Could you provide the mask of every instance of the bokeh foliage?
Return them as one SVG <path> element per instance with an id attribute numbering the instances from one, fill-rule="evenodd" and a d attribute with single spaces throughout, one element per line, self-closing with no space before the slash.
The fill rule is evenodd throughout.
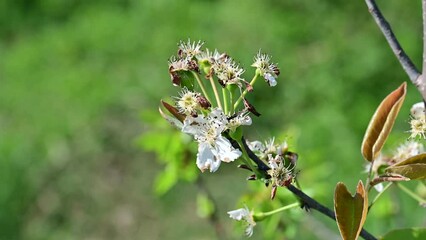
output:
<path id="1" fill-rule="evenodd" d="M 160 197 L 154 195 L 152 187 L 155 177 L 164 166 L 157 163 L 154 155 L 138 148 L 134 141 L 141 134 L 161 124 L 156 113 L 160 98 L 176 94 L 167 74 L 167 59 L 176 52 L 176 43 L 182 39 L 204 40 L 207 47 L 227 52 L 244 66 L 248 66 L 259 48 L 273 56 L 273 61 L 278 62 L 282 74 L 277 88 L 260 87 L 249 97 L 262 115 L 247 134 L 248 139 L 266 139 L 273 135 L 294 139 L 292 146 L 299 154 L 300 182 L 304 188 L 321 202 L 331 207 L 335 183 L 343 180 L 351 190 L 364 177 L 360 147 L 363 133 L 374 110 L 383 97 L 407 78 L 369 15 L 363 1 L 281 0 L 192 0 L 168 1 L 164 0 L 54 1 L 5 0 L 0 2 L 0 239 L 212 239 L 215 233 L 206 221 L 199 220 L 195 211 L 197 189 L 191 185 L 180 185 Z M 391 190 L 374 208 L 365 225 L 373 234 L 382 234 L 391 228 L 425 225 L 424 209 L 420 210 L 414 201 Z M 421 63 L 421 1 L 378 1 L 406 50 L 416 63 Z M 223 213 L 221 218 L 230 233 L 232 227 L 224 212 L 237 207 L 235 203 L 243 192 L 255 193 L 263 187 L 243 182 L 246 172 L 235 171 L 235 164 L 223 165 L 218 173 L 202 175 L 212 192 L 219 200 L 218 207 Z M 295 210 L 289 214 L 291 222 L 283 213 L 284 224 L 292 228 L 287 235 L 294 239 L 316 239 L 324 233 L 318 230 L 328 225 L 331 232 L 338 233 L 334 223 L 315 214 L 314 218 Z M 407 98 L 386 148 L 406 138 L 409 105 L 421 99 L 414 88 L 409 85 Z M 262 228 L 266 234 L 272 230 L 258 224 L 253 239 L 262 239 Z M 265 201 L 270 193 L 265 189 Z M 149 122 L 146 116 L 155 116 Z"/>

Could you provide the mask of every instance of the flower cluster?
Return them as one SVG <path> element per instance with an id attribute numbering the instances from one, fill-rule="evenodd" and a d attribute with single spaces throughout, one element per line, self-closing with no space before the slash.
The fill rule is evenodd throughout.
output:
<path id="1" fill-rule="evenodd" d="M 271 199 L 275 198 L 276 191 L 278 186 L 287 186 L 291 184 L 296 174 L 295 169 L 298 156 L 294 153 L 288 151 L 288 145 L 286 141 L 280 144 L 275 144 L 275 139 L 273 138 L 270 140 L 265 142 L 265 144 L 259 141 L 254 141 L 248 143 L 250 149 L 262 160 L 268 162 L 269 170 L 267 170 L 268 175 L 268 179 L 267 184 L 271 183 L 272 187 L 271 195 Z"/>
<path id="2" fill-rule="evenodd" d="M 258 76 L 264 77 L 270 86 L 275 86 L 279 71 L 275 64 L 270 63 L 270 57 L 259 52 L 252 66 L 256 68 L 255 75 L 250 83 L 242 77 L 245 70 L 228 55 L 217 50 L 212 51 L 203 48 L 204 43 L 200 41 L 194 42 L 189 41 L 181 41 L 178 45 L 177 55 L 169 58 L 169 72 L 173 85 L 181 87 L 179 96 L 174 97 L 174 104 L 162 103 L 164 107 L 172 116 L 166 114 L 164 110 L 160 108 L 160 112 L 163 117 L 183 132 L 192 136 L 198 144 L 198 152 L 196 162 L 197 167 L 203 172 L 208 169 L 211 173 L 217 171 L 221 163 L 234 161 L 242 156 L 241 146 L 242 136 L 241 126 L 251 125 L 252 121 L 250 114 L 260 115 L 244 96 L 253 90 L 253 86 Z M 244 105 L 240 106 L 242 101 Z"/>
<path id="3" fill-rule="evenodd" d="M 271 62 L 271 57 L 258 51 L 251 66 L 256 69 L 250 82 L 245 79 L 243 75 L 246 71 L 227 54 L 215 50 L 203 49 L 203 41 L 193 42 L 189 40 L 178 44 L 177 54 L 169 59 L 169 72 L 172 84 L 180 88 L 178 96 L 173 97 L 173 104 L 162 101 L 162 106 L 159 110 L 161 115 L 170 123 L 184 133 L 192 136 L 198 145 L 198 151 L 196 159 L 196 165 L 203 173 L 207 170 L 211 172 L 217 171 L 222 163 L 227 163 L 240 159 L 244 162 L 241 166 L 253 172 L 250 178 L 263 180 L 267 187 L 270 183 L 272 187 L 271 198 L 274 198 L 277 186 L 287 186 L 294 180 L 297 154 L 289 152 L 287 143 L 275 144 L 273 139 L 264 143 L 257 141 L 249 142 L 244 139 L 241 126 L 247 126 L 252 124 L 251 114 L 261 116 L 245 96 L 254 90 L 254 85 L 259 78 L 263 78 L 270 87 L 276 86 L 278 76 L 280 72 L 276 64 Z M 254 214 L 246 207 L 228 212 L 231 218 L 246 223 L 246 235 L 251 236 L 256 223 Z"/>
<path id="4" fill-rule="evenodd" d="M 420 102 L 413 105 L 410 111 L 411 113 L 411 118 L 410 123 L 411 127 L 410 134 L 411 132 L 410 138 L 415 138 L 419 136 L 424 139 L 426 139 L 426 131 L 425 106 L 423 102 Z"/>

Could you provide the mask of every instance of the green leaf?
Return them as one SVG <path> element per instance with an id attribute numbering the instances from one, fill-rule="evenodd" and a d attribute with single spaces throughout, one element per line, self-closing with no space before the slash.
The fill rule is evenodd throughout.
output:
<path id="1" fill-rule="evenodd" d="M 167 192 L 168 191 L 177 183 L 178 179 L 178 172 L 176 168 L 176 164 L 170 163 L 169 163 L 164 171 L 158 174 L 156 177 L 154 185 L 154 191 L 156 195 L 160 196 Z"/>
<path id="2" fill-rule="evenodd" d="M 357 239 L 362 229 L 362 227 L 365 221 L 368 210 L 368 197 L 366 193 L 363 185 L 361 181 L 359 181 L 355 195 L 353 197 L 347 189 L 344 183 L 340 182 L 337 184 L 335 191 L 334 204 L 334 208 L 336 216 L 336 221 L 341 235 L 344 240 L 353 240 Z"/>
<path id="3" fill-rule="evenodd" d="M 393 126 L 400 109 L 405 98 L 406 92 L 406 81 L 395 90 L 386 97 L 381 103 L 376 110 L 368 126 L 363 139 L 361 150 L 363 157 L 370 162 L 374 160 L 380 152 Z"/>
<path id="4" fill-rule="evenodd" d="M 214 214 L 215 210 L 215 205 L 213 201 L 209 198 L 207 194 L 202 193 L 198 193 L 197 196 L 197 215 L 203 218 L 211 217 Z"/>
<path id="5" fill-rule="evenodd" d="M 386 169 L 386 172 L 391 173 L 398 174 L 408 178 L 412 180 L 417 179 L 425 179 L 426 177 L 426 153 L 423 153 L 407 159 L 391 166 Z"/>
<path id="6" fill-rule="evenodd" d="M 384 240 L 402 240 L 400 239 L 407 240 L 421 240 L 426 239 L 426 228 L 406 228 L 408 229 L 403 229 L 393 230 L 389 232 L 381 238 L 379 239 Z"/>

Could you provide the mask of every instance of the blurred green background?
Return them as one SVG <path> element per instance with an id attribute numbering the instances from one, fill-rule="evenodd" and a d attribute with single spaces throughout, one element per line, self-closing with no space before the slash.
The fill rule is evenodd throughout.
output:
<path id="1" fill-rule="evenodd" d="M 278 87 L 272 88 L 260 83 L 249 99 L 262 114 L 246 132 L 248 139 L 266 140 L 272 136 L 287 136 L 293 150 L 299 152 L 299 180 L 306 191 L 331 208 L 335 184 L 342 180 L 353 190 L 359 179 L 365 180 L 363 161 L 359 150 L 364 131 L 374 110 L 386 94 L 408 79 L 367 11 L 364 1 L 328 0 L 181 0 L 177 1 L 155 0 L 92 0 L 5 0 L 0 2 L 0 239 L 215 239 L 216 235 L 208 220 L 198 217 L 196 209 L 196 185 L 187 183 L 179 184 L 164 195 L 155 195 L 152 187 L 155 177 L 165 166 L 156 161 L 156 155 L 143 150 L 137 142 L 139 136 L 160 126 L 163 130 L 170 127 L 156 114 L 160 98 L 176 95 L 177 90 L 169 82 L 167 59 L 176 53 L 176 44 L 180 39 L 204 40 L 207 48 L 225 51 L 247 69 L 245 77 L 250 78 L 253 71 L 249 66 L 259 48 L 273 56 L 281 70 Z M 235 164 L 222 165 L 217 174 L 204 173 L 202 178 L 218 202 L 219 218 L 223 225 L 225 234 L 232 239 L 244 238 L 225 212 L 242 206 L 237 204 L 241 195 L 260 183 L 245 183 L 246 172 L 235 169 Z M 415 201 L 391 188 L 371 212 L 366 224 L 368 230 L 378 236 L 395 227 L 426 226 L 426 211 L 418 207 Z M 420 1 L 378 1 L 407 52 L 418 65 L 421 61 L 422 33 Z M 296 209 L 291 212 L 300 221 L 287 223 L 292 232 L 287 235 L 291 239 L 335 239 L 339 234 L 333 222 L 316 213 L 306 214 Z M 389 149 L 407 138 L 409 105 L 421 100 L 415 89 L 409 84 L 407 98 L 394 129 L 394 134 L 385 148 Z M 255 227 L 254 239 L 262 239 L 262 222 Z M 416 187 L 416 182 L 407 186 Z"/>

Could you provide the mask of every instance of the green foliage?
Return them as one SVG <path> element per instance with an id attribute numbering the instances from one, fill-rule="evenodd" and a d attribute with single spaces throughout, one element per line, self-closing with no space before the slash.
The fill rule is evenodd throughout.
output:
<path id="1" fill-rule="evenodd" d="M 153 119 L 153 114 L 158 115 L 158 112 L 145 111 L 144 114 L 145 123 L 150 123 L 151 129 L 146 131 L 139 139 L 138 143 L 140 147 L 147 151 L 154 152 L 156 155 L 158 160 L 165 165 L 165 169 L 156 176 L 154 187 L 156 195 L 163 195 L 179 182 L 179 180 L 184 180 L 190 182 L 194 182 L 198 175 L 199 171 L 194 163 L 194 159 L 196 158 L 195 145 L 191 144 L 192 140 L 186 135 L 174 129 L 163 119 L 155 119 L 159 123 L 150 122 L 150 119 Z"/>
<path id="2" fill-rule="evenodd" d="M 425 239 L 426 237 L 426 229 L 422 228 L 408 228 L 406 229 L 400 229 L 392 231 L 388 233 L 380 239 L 385 240 L 392 240 L 403 239 L 408 240 Z"/>

